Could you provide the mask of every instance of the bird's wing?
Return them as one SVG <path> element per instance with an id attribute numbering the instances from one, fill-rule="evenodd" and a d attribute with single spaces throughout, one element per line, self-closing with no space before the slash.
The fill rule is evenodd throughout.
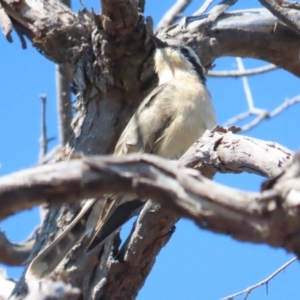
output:
<path id="1" fill-rule="evenodd" d="M 161 136 L 170 122 L 170 117 L 172 114 L 169 108 L 172 106 L 169 103 L 174 99 L 170 99 L 170 94 L 176 94 L 176 86 L 169 83 L 158 86 L 144 99 L 124 130 L 117 143 L 115 148 L 114 155 L 119 155 L 123 154 L 140 152 L 145 153 L 155 153 L 156 142 Z M 158 102 L 155 100 L 158 96 L 162 100 Z"/>
<path id="2" fill-rule="evenodd" d="M 101 216 L 91 236 L 88 241 L 86 248 L 86 252 L 92 251 L 96 247 L 103 242 L 113 233 L 119 228 L 127 222 L 130 218 L 139 213 L 145 202 L 145 201 L 126 196 L 111 196 L 105 203 L 106 207 L 106 211 L 101 213 Z"/>
<path id="3" fill-rule="evenodd" d="M 56 239 L 36 256 L 31 262 L 27 269 L 25 276 L 26 280 L 33 277 L 39 279 L 45 278 L 47 276 L 55 269 L 58 264 L 84 235 L 86 231 L 86 227 L 88 223 L 92 223 L 90 219 L 91 212 L 95 205 L 96 200 L 88 200 L 83 207 L 79 213 L 73 221 L 60 236 Z M 98 217 L 100 212 L 98 210 Z"/>
<path id="4" fill-rule="evenodd" d="M 159 147 L 160 141 L 166 129 L 171 121 L 170 117 L 171 115 L 170 110 L 166 107 L 171 100 L 169 95 L 176 92 L 176 87 L 170 84 L 164 84 L 155 88 L 141 104 L 136 112 L 133 116 L 123 132 L 116 145 L 114 155 L 119 155 L 123 154 L 140 152 L 145 153 L 156 153 L 156 149 Z M 88 240 L 86 250 L 90 251 L 102 242 L 132 217 L 143 205 L 146 202 L 129 195 L 125 196 L 116 196 L 108 197 L 105 203 L 100 217 L 91 235 Z M 156 102 L 155 97 L 159 97 L 163 101 Z"/>

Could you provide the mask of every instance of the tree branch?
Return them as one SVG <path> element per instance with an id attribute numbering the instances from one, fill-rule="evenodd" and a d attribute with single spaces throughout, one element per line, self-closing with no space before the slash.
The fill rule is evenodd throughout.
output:
<path id="1" fill-rule="evenodd" d="M 264 120 L 273 118 L 284 111 L 286 109 L 295 104 L 300 102 L 300 97 L 299 95 L 289 99 L 287 99 L 277 107 L 271 111 L 264 110 L 256 108 L 243 113 L 237 115 L 227 121 L 224 125 L 225 126 L 231 126 L 239 121 L 240 121 L 252 115 L 256 115 L 257 117 L 252 121 L 246 124 L 241 127 L 241 131 L 245 132 L 246 131 L 256 126 Z"/>
<path id="2" fill-rule="evenodd" d="M 62 73 L 61 67 L 58 64 L 56 67 L 56 77 L 57 99 L 58 116 L 59 122 L 59 130 L 60 142 L 61 146 L 65 146 L 67 143 L 71 135 L 72 108 L 71 96 L 70 83 L 66 77 Z"/>
<path id="3" fill-rule="evenodd" d="M 0 262 L 6 265 L 13 266 L 19 266 L 23 264 L 28 258 L 32 250 L 35 240 L 33 237 L 30 238 L 24 242 L 16 244 L 17 243 L 11 243 L 7 238 L 4 232 L 0 231 Z"/>
<path id="4" fill-rule="evenodd" d="M 225 297 L 220 300 L 232 300 L 236 297 L 243 294 L 247 294 L 245 300 L 249 294 L 255 289 L 261 286 L 266 285 L 268 289 L 268 283 L 276 276 L 281 272 L 286 270 L 287 267 L 299 259 L 296 257 L 287 262 L 265 279 L 249 287 L 244 290 L 231 295 Z"/>
<path id="5" fill-rule="evenodd" d="M 278 67 L 274 65 L 270 64 L 267 65 L 262 67 L 260 67 L 251 69 L 247 69 L 242 72 L 241 70 L 220 71 L 209 71 L 208 74 L 209 77 L 234 77 L 249 76 L 254 75 L 261 74 L 277 69 Z"/>
<path id="6" fill-rule="evenodd" d="M 197 11 L 193 13 L 193 16 L 200 16 L 206 11 L 213 1 L 214 0 L 205 0 L 205 1 Z"/>
<path id="7" fill-rule="evenodd" d="M 74 159 L 70 161 L 61 162 L 37 167 L 12 174 L 0 178 L 0 220 L 23 209 L 27 209 L 45 202 L 52 206 L 76 201 L 80 198 L 84 199 L 96 197 L 113 191 L 122 193 L 131 192 L 135 185 L 136 177 L 141 176 L 141 182 L 146 173 L 151 177 L 151 166 L 157 168 L 174 163 L 146 154 L 135 154 L 127 156 L 111 157 L 98 157 L 99 163 L 103 162 L 102 174 L 95 172 L 89 162 L 90 158 Z M 239 173 L 243 171 L 254 173 L 270 177 L 278 174 L 281 168 L 292 155 L 290 151 L 276 144 L 240 136 L 233 135 L 229 132 L 225 133 L 216 131 L 210 135 L 202 137 L 180 160 L 181 165 L 192 167 L 197 165 L 204 175 L 211 174 L 217 171 Z M 171 172 L 186 172 L 179 165 Z M 119 168 L 119 173 L 114 173 L 114 167 Z M 129 172 L 132 176 L 126 176 L 125 169 Z M 208 166 L 208 171 L 202 170 Z"/>
<path id="8" fill-rule="evenodd" d="M 168 26 L 173 24 L 174 22 L 180 18 L 182 13 L 191 2 L 191 0 L 177 0 L 173 6 L 166 12 L 158 24 L 157 28 L 157 32 L 158 31 Z"/>
<path id="9" fill-rule="evenodd" d="M 293 30 L 300 35 L 300 24 L 299 19 L 295 18 L 295 16 L 292 12 L 291 9 L 282 7 L 276 2 L 278 1 L 270 0 L 259 0 L 260 3 L 264 6 L 273 14 L 280 20 L 288 26 Z"/>
<path id="10" fill-rule="evenodd" d="M 262 193 L 249 193 L 226 187 L 208 180 L 194 170 L 182 168 L 176 162 L 172 162 L 150 155 L 130 155 L 122 157 L 85 157 L 81 160 L 70 161 L 66 169 L 66 162 L 51 165 L 44 173 L 45 165 L 32 170 L 27 182 L 23 181 L 24 171 L 15 175 L 14 180 L 28 186 L 29 180 L 33 181 L 30 187 L 17 190 L 21 194 L 28 194 L 29 189 L 34 190 L 34 197 L 31 197 L 32 201 L 45 198 L 46 192 L 53 197 L 52 190 L 56 195 L 56 199 L 63 199 L 62 195 L 69 195 L 67 201 L 73 201 L 81 197 L 98 197 L 105 193 L 132 193 L 143 199 L 151 198 L 178 215 L 194 220 L 199 227 L 208 230 L 229 235 L 236 239 L 256 243 L 265 243 L 274 247 L 282 247 L 289 251 L 300 255 L 300 239 L 298 233 L 300 226 L 299 190 L 300 170 L 300 153 L 298 153 L 283 173 L 264 184 Z M 123 252 L 125 256 L 118 260 L 127 261 L 126 268 L 131 265 L 130 260 L 135 259 L 135 269 L 137 265 L 137 257 L 127 252 L 137 253 L 130 247 Z M 1 188 L 5 190 L 1 194 L 1 203 L 5 198 L 5 191 L 9 191 L 9 185 L 4 186 L 2 177 Z M 66 185 L 61 179 L 66 176 L 67 171 L 69 178 Z M 160 246 L 169 238 L 170 234 L 167 234 L 167 238 L 160 242 Z M 133 292 L 129 285 L 127 292 Z M 67 185 L 73 181 L 72 188 Z M 74 185 L 78 187 L 74 192 Z M 140 231 L 146 227 L 139 227 Z M 146 241 L 142 239 L 144 246 Z M 54 204 L 53 200 L 49 204 Z M 134 247 L 139 247 L 136 243 Z M 139 255 L 144 256 L 143 252 Z"/>
<path id="11" fill-rule="evenodd" d="M 298 58 L 298 50 L 300 47 L 300 39 L 299 35 L 285 25 L 278 23 L 278 19 L 265 9 L 251 9 L 237 12 L 224 13 L 213 22 L 206 22 L 207 19 L 190 21 L 185 28 L 173 25 L 158 34 L 160 38 L 170 41 L 178 40 L 191 46 L 196 50 L 201 59 L 203 65 L 207 67 L 211 66 L 216 58 L 224 56 L 235 56 L 256 58 L 264 60 L 283 68 L 289 71 L 295 75 L 300 77 L 300 62 Z M 295 10 L 291 12 L 295 19 L 300 19 L 300 12 Z"/>

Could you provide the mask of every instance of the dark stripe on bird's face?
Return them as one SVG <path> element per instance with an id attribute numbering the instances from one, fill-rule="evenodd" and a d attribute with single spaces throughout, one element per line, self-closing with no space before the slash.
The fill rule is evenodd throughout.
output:
<path id="1" fill-rule="evenodd" d="M 204 70 L 202 66 L 198 63 L 194 56 L 191 55 L 188 49 L 184 48 L 181 48 L 181 52 L 188 60 L 192 65 L 200 80 L 204 83 L 206 82 L 206 78 L 204 74 Z"/>

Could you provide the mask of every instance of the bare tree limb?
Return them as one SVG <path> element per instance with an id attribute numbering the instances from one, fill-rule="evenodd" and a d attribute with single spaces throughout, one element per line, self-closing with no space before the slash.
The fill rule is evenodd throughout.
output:
<path id="1" fill-rule="evenodd" d="M 166 12 L 158 24 L 157 28 L 157 32 L 158 31 L 168 26 L 173 24 L 174 22 L 180 18 L 182 13 L 191 2 L 191 0 L 177 0 L 173 6 Z"/>
<path id="2" fill-rule="evenodd" d="M 243 86 L 247 101 L 249 111 L 251 112 L 255 110 L 257 110 L 258 109 L 254 107 L 254 102 L 249 84 L 248 80 L 246 76 L 242 76 L 242 80 Z M 241 58 L 239 57 L 236 58 L 238 69 L 240 72 L 245 72 L 245 69 Z"/>
<path id="3" fill-rule="evenodd" d="M 47 100 L 46 95 L 43 94 L 39 96 L 42 101 L 41 121 L 41 125 L 42 131 L 40 141 L 41 146 L 40 150 L 39 161 L 41 164 L 44 161 L 48 151 L 48 143 L 54 139 L 55 138 L 48 138 L 47 136 L 47 132 L 46 113 L 46 106 Z"/>
<path id="4" fill-rule="evenodd" d="M 178 40 L 191 46 L 195 49 L 201 58 L 203 65 L 207 67 L 211 66 L 216 58 L 224 55 L 229 56 L 251 57 L 261 59 L 283 68 L 300 77 L 300 65 L 298 49 L 300 48 L 300 40 L 299 36 L 286 26 L 278 23 L 278 19 L 265 9 L 251 9 L 237 12 L 223 13 L 217 20 L 211 23 L 203 23 L 205 20 L 197 20 L 189 22 L 185 29 L 179 26 L 172 25 L 158 35 L 159 37 L 166 40 Z M 300 18 L 300 12 L 292 11 L 294 18 Z M 260 51 L 262 43 L 265 46 L 264 51 Z M 199 36 L 204 37 L 199 44 Z M 292 47 L 291 43 L 292 41 L 296 43 Z M 250 48 L 257 50 L 250 52 Z"/>
<path id="5" fill-rule="evenodd" d="M 7 238 L 4 232 L 0 230 L 0 262 L 6 265 L 13 266 L 19 266 L 23 264 L 28 258 L 32 250 L 35 240 L 33 237 L 30 238 L 24 242 L 16 244 L 17 243 L 11 243 Z"/>
<path id="6" fill-rule="evenodd" d="M 47 148 L 48 144 L 47 137 L 47 133 L 46 114 L 46 95 L 40 95 L 40 98 L 42 102 L 41 121 L 41 131 L 40 145 L 41 143 L 40 150 L 39 161 L 42 162 L 44 158 L 47 153 Z"/>
<path id="7" fill-rule="evenodd" d="M 222 0 L 220 3 L 210 10 L 212 11 L 209 12 L 209 16 L 207 20 L 209 22 L 213 22 L 216 20 L 223 14 L 227 11 L 229 7 L 233 6 L 237 1 L 238 0 Z"/>
<path id="8" fill-rule="evenodd" d="M 263 193 L 249 193 L 226 187 L 206 179 L 194 170 L 179 167 L 177 163 L 146 154 L 140 155 L 135 154 L 122 157 L 85 157 L 81 160 L 75 160 L 46 166 L 42 166 L 26 172 L 21 172 L 9 177 L 2 177 L 1 183 L 1 203 L 15 195 L 14 190 L 23 195 L 18 198 L 24 201 L 28 196 L 31 200 L 31 204 L 53 197 L 54 201 L 48 201 L 50 205 L 56 204 L 67 196 L 66 201 L 75 201 L 82 197 L 97 197 L 106 193 L 134 193 L 138 197 L 143 199 L 151 198 L 177 214 L 194 220 L 198 226 L 207 230 L 230 235 L 235 239 L 259 243 L 265 243 L 275 247 L 283 247 L 288 251 L 300 254 L 300 239 L 298 233 L 300 226 L 300 215 L 299 202 L 300 154 L 296 154 L 291 165 L 279 176 L 263 185 Z M 15 185 L 11 188 L 12 177 L 16 183 L 20 181 L 23 185 L 16 190 Z M 6 206 L 2 216 L 9 211 Z M 242 220 L 244 226 L 239 226 Z"/>
<path id="9" fill-rule="evenodd" d="M 261 74 L 274 70 L 276 70 L 278 67 L 272 64 L 268 64 L 268 65 L 261 67 L 251 69 L 247 69 L 243 71 L 239 70 L 221 71 L 208 71 L 208 76 L 211 77 L 234 77 L 249 76 L 254 75 Z"/>
<path id="10" fill-rule="evenodd" d="M 126 156 L 115 157 L 99 157 L 99 162 L 103 160 L 103 175 L 94 172 L 85 158 L 41 166 L 4 176 L 0 178 L 0 220 L 20 210 L 30 208 L 36 205 L 46 202 L 50 205 L 59 205 L 76 201 L 80 198 L 84 199 L 96 197 L 112 191 L 119 192 L 131 192 L 135 181 L 135 176 L 127 178 L 125 173 L 121 173 L 126 169 L 137 168 L 137 173 L 146 171 L 151 173 L 150 166 L 156 166 L 168 164 L 164 160 L 156 158 L 152 160 L 150 155 L 135 154 Z M 180 160 L 181 164 L 190 167 L 197 165 L 202 172 L 200 161 L 203 169 L 207 166 L 213 167 L 213 171 L 209 171 L 209 175 L 219 170 L 223 172 L 233 172 L 238 173 L 244 171 L 270 177 L 278 174 L 283 166 L 291 156 L 290 151 L 274 143 L 260 141 L 255 139 L 233 135 L 229 132 L 225 135 L 220 132 L 212 133 L 212 138 L 205 136 L 190 149 Z M 113 171 L 114 165 L 119 166 L 121 174 L 115 175 Z"/>
<path id="11" fill-rule="evenodd" d="M 227 121 L 224 125 L 225 126 L 230 126 L 252 115 L 257 115 L 257 117 L 252 121 L 246 124 L 241 127 L 241 131 L 245 132 L 246 131 L 251 129 L 256 126 L 264 120 L 267 119 L 273 118 L 284 111 L 284 110 L 293 105 L 299 102 L 300 102 L 300 97 L 299 95 L 289 99 L 285 100 L 285 101 L 273 110 L 269 112 L 264 110 L 259 109 L 255 109 L 251 111 L 250 110 L 246 112 L 239 114 L 236 116 Z"/>
<path id="12" fill-rule="evenodd" d="M 202 5 L 197 11 L 193 13 L 193 16 L 199 16 L 203 14 L 208 8 L 213 1 L 214 0 L 205 0 L 205 1 Z"/>
<path id="13" fill-rule="evenodd" d="M 67 79 L 62 73 L 61 67 L 58 64 L 56 67 L 56 77 L 57 99 L 57 104 L 59 124 L 59 129 L 60 143 L 63 147 L 67 143 L 71 135 L 72 108 L 71 97 L 70 83 Z"/>
<path id="14" fill-rule="evenodd" d="M 212 8 L 210 12 L 205 16 L 201 15 L 208 7 L 210 5 L 210 1 L 205 2 L 197 12 L 196 12 L 191 16 L 186 17 L 180 22 L 180 26 L 186 27 L 187 24 L 193 20 L 195 20 L 200 19 L 203 24 L 205 24 L 213 22 L 217 20 L 221 15 L 225 13 L 226 10 L 237 2 L 237 0 L 224 0 L 219 3 L 219 4 Z"/>
<path id="15" fill-rule="evenodd" d="M 291 12 L 292 11 L 288 8 L 281 7 L 277 2 L 278 1 L 270 0 L 259 0 L 260 3 L 264 6 L 273 14 L 280 20 L 288 26 L 293 30 L 300 35 L 300 23 L 299 19 L 295 18 Z"/>
<path id="16" fill-rule="evenodd" d="M 299 259 L 296 257 L 294 258 L 293 258 L 283 265 L 273 273 L 265 279 L 249 287 L 244 290 L 223 298 L 220 300 L 232 300 L 236 297 L 241 295 L 246 294 L 245 299 L 246 299 L 251 292 L 255 289 L 261 286 L 266 285 L 267 291 L 267 295 L 268 293 L 268 283 L 276 276 L 281 272 L 286 270 L 287 267 Z"/>
<path id="17" fill-rule="evenodd" d="M 60 65 L 56 65 L 56 80 L 57 98 L 58 120 L 59 124 L 58 129 L 59 127 L 59 132 L 60 142 L 61 146 L 65 146 L 69 139 L 71 135 L 71 131 L 72 111 L 71 90 L 69 81 L 63 74 L 63 69 Z M 61 2 L 70 8 L 71 6 L 71 0 L 61 0 Z"/>
<path id="18" fill-rule="evenodd" d="M 211 134 L 206 134 L 197 141 L 181 158 L 179 162 L 181 166 L 198 169 L 204 177 L 211 178 L 216 172 L 225 173 L 238 173 L 242 172 L 253 173 L 262 176 L 271 178 L 277 176 L 280 172 L 282 168 L 293 156 L 293 152 L 282 146 L 276 143 L 234 134 L 230 131 L 225 130 L 220 127 L 216 127 Z"/>
<path id="19" fill-rule="evenodd" d="M 122 157 L 86 158 L 60 163 L 53 165 L 39 167 L 26 173 L 26 180 L 23 172 L 17 173 L 14 177 L 15 182 L 22 182 L 23 188 L 18 190 L 24 199 L 29 190 L 34 190 L 34 197 L 30 197 L 32 202 L 45 199 L 46 190 L 50 198 L 53 191 L 57 198 L 48 204 L 53 204 L 68 195 L 67 201 L 73 201 L 81 197 L 95 197 L 113 191 L 117 193 L 134 193 L 141 198 L 152 198 L 179 215 L 190 218 L 196 222 L 199 227 L 221 233 L 228 234 L 235 238 L 258 243 L 266 243 L 274 247 L 282 247 L 298 255 L 300 250 L 300 240 L 297 233 L 300 227 L 300 221 L 299 198 L 300 154 L 296 155 L 291 165 L 279 176 L 265 184 L 263 193 L 247 193 L 219 185 L 203 177 L 195 171 L 178 167 L 177 163 L 167 161 L 157 157 L 143 154 Z M 1 202 L 12 193 L 7 183 L 11 182 L 11 178 L 2 177 L 1 184 L 5 191 L 1 193 Z M 30 189 L 28 186 L 29 180 L 33 181 Z M 45 167 L 48 167 L 46 175 L 41 176 L 45 171 Z M 66 184 L 61 180 L 67 177 Z M 244 226 L 239 226 L 242 219 Z"/>

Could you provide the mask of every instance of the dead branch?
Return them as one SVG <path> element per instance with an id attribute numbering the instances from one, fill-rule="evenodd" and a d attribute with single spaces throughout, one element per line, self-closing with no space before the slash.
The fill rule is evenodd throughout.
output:
<path id="1" fill-rule="evenodd" d="M 260 243 L 266 243 L 274 247 L 283 247 L 287 250 L 298 254 L 300 249 L 300 241 L 297 233 L 300 225 L 298 204 L 300 165 L 300 154 L 296 155 L 292 163 L 282 175 L 266 183 L 262 193 L 247 193 L 226 187 L 206 179 L 194 170 L 182 168 L 175 162 L 170 162 L 157 157 L 145 154 L 141 155 L 136 154 L 122 157 L 85 157 L 81 160 L 76 160 L 40 167 L 24 172 L 19 172 L 13 176 L 3 177 L 1 181 L 1 194 L 0 201 L 8 202 L 14 194 L 15 184 L 12 190 L 12 180 L 22 184 L 18 191 L 24 203 L 25 196 L 30 198 L 32 203 L 56 198 L 48 203 L 52 205 L 68 196 L 66 201 L 74 201 L 82 197 L 98 197 L 103 194 L 112 192 L 119 193 L 134 193 L 140 198 L 151 198 L 177 214 L 194 220 L 199 227 L 219 233 L 228 234 L 237 239 Z M 242 220 L 244 226 L 239 226 Z M 7 213 L 6 207 L 3 214 Z"/>
<path id="2" fill-rule="evenodd" d="M 47 153 L 48 144 L 47 137 L 46 115 L 46 102 L 47 100 L 46 95 L 42 95 L 44 94 L 40 95 L 40 98 L 42 102 L 41 119 L 41 128 L 42 130 L 40 140 L 40 153 L 39 158 L 40 164 L 44 159 L 44 158 Z"/>
<path id="3" fill-rule="evenodd" d="M 166 12 L 158 24 L 157 28 L 157 32 L 158 31 L 172 24 L 181 17 L 181 15 L 189 4 L 191 3 L 191 0 L 177 0 L 173 6 Z"/>
<path id="4" fill-rule="evenodd" d="M 72 108 L 71 96 L 70 83 L 66 77 L 62 73 L 61 67 L 58 64 L 56 67 L 56 76 L 57 102 L 58 112 L 59 126 L 59 131 L 60 143 L 62 146 L 66 145 L 71 135 Z"/>
<path id="5" fill-rule="evenodd" d="M 247 69 L 243 71 L 238 70 L 222 71 L 208 71 L 208 76 L 211 77 L 235 77 L 233 78 L 244 76 L 249 76 L 254 75 L 261 74 L 274 70 L 276 70 L 278 67 L 272 64 L 268 64 L 268 65 L 261 67 L 251 69 Z"/>
<path id="6" fill-rule="evenodd" d="M 259 109 L 255 109 L 249 110 L 246 112 L 239 114 L 236 116 L 228 120 L 224 125 L 225 126 L 231 126 L 239 121 L 240 121 L 252 115 L 256 115 L 257 117 L 252 121 L 246 124 L 241 127 L 241 131 L 245 132 L 246 131 L 251 129 L 256 126 L 264 120 L 273 118 L 284 111 L 284 110 L 297 103 L 300 102 L 300 97 L 299 95 L 289 99 L 287 99 L 281 104 L 270 112 L 265 110 Z"/>
<path id="7" fill-rule="evenodd" d="M 201 6 L 199 10 L 195 12 L 192 16 L 190 16 L 183 18 L 179 25 L 180 28 L 186 28 L 188 23 L 189 23 L 194 20 L 201 20 L 202 25 L 211 23 L 215 21 L 222 15 L 223 15 L 228 8 L 233 5 L 238 1 L 236 0 L 225 0 L 223 1 L 222 1 L 217 5 L 213 7 L 209 13 L 205 15 L 201 15 L 208 7 L 211 3 L 211 1 L 207 1 Z"/>
<path id="8" fill-rule="evenodd" d="M 279 5 L 277 1 L 271 0 L 259 0 L 260 3 L 264 6 L 281 21 L 291 28 L 293 30 L 300 35 L 300 24 L 299 19 L 294 16 L 290 8 L 286 8 Z"/>
<path id="9" fill-rule="evenodd" d="M 231 128 L 230 132 L 221 127 L 216 127 L 212 133 L 206 134 L 190 147 L 190 148 L 181 158 L 179 162 L 181 166 L 198 169 L 204 177 L 211 178 L 216 172 L 225 173 L 239 173 L 243 172 L 252 173 L 262 176 L 271 178 L 277 176 L 281 171 L 284 165 L 292 158 L 293 152 L 282 146 L 276 143 L 233 134 L 235 128 Z"/>
<path id="10" fill-rule="evenodd" d="M 198 53 L 206 67 L 211 65 L 216 58 L 224 55 L 250 57 L 256 58 L 268 61 L 285 69 L 300 77 L 300 64 L 297 50 L 300 46 L 300 38 L 292 30 L 278 22 L 277 18 L 273 16 L 265 9 L 257 9 L 254 14 L 249 10 L 236 13 L 232 12 L 220 14 L 227 6 L 222 5 L 222 10 L 216 9 L 216 20 L 209 19 L 209 25 L 201 20 L 190 21 L 185 29 L 173 25 L 160 33 L 161 37 L 167 40 L 174 39 L 188 44 L 199 49 Z M 58 3 L 44 2 L 42 12 L 35 6 L 29 6 L 29 2 L 24 2 L 20 5 L 15 2 L 1 0 L 5 13 L 23 28 L 22 34 L 33 40 L 34 45 L 42 51 L 46 56 L 59 63 L 76 61 L 81 54 L 86 52 L 89 45 L 88 39 L 95 27 L 93 14 L 85 11 L 77 15 L 70 11 L 64 6 Z M 105 19 L 103 23 L 110 31 L 120 27 L 116 24 L 112 25 L 112 21 Z M 290 12 L 296 20 L 300 12 L 294 10 Z M 58 24 L 56 16 L 64 15 L 64 19 L 59 19 Z M 258 45 L 269 43 L 263 49 Z M 136 24 L 137 20 L 133 18 L 131 24 Z M 22 14 L 26 10 L 26 17 Z M 65 28 L 68 28 L 67 35 Z"/>
<path id="11" fill-rule="evenodd" d="M 165 160 L 160 159 L 156 160 L 148 155 L 133 154 L 133 155 L 116 157 L 98 157 L 99 163 L 103 160 L 103 174 L 95 173 L 88 162 L 88 158 L 76 159 L 55 164 L 49 164 L 22 171 L 0 178 L 0 220 L 23 209 L 27 209 L 45 202 L 52 206 L 73 202 L 79 199 L 95 198 L 111 191 L 120 192 L 131 192 L 135 183 L 135 177 L 139 173 L 150 172 L 151 166 L 159 167 L 160 163 L 167 164 Z M 270 177 L 278 174 L 283 166 L 291 157 L 291 152 L 283 147 L 276 144 L 240 136 L 236 136 L 228 132 L 226 134 L 216 131 L 210 135 L 206 135 L 197 142 L 180 160 L 181 165 L 192 167 L 197 166 L 206 177 L 217 171 L 239 173 L 245 171 Z M 116 175 L 112 172 L 114 165 L 119 166 L 120 174 Z M 126 178 L 125 168 L 131 173 L 136 175 Z M 179 167 L 173 167 L 179 172 L 184 171 Z M 136 168 L 136 174 L 130 168 Z"/>
<path id="12" fill-rule="evenodd" d="M 193 16 L 200 16 L 206 11 L 213 1 L 214 0 L 205 0 L 205 1 L 197 11 L 193 13 Z"/>
<path id="13" fill-rule="evenodd" d="M 208 21 L 209 22 L 213 22 L 216 20 L 229 9 L 229 7 L 233 6 L 237 1 L 238 0 L 224 0 L 219 3 L 219 4 L 212 8 L 210 12 L 209 13 L 208 19 L 204 22 Z"/>
<path id="14" fill-rule="evenodd" d="M 281 272 L 286 270 L 287 267 L 299 259 L 296 257 L 295 257 L 283 265 L 273 273 L 265 279 L 249 287 L 244 290 L 223 298 L 220 300 L 232 300 L 236 297 L 240 295 L 246 294 L 245 300 L 249 294 L 255 289 L 261 286 L 266 285 L 266 286 L 268 290 L 268 283 Z"/>
<path id="15" fill-rule="evenodd" d="M 47 132 L 46 113 L 46 106 L 47 100 L 46 95 L 43 94 L 39 96 L 42 101 L 41 120 L 41 129 L 40 145 L 41 143 L 40 149 L 39 162 L 42 163 L 44 162 L 48 151 L 48 144 L 55 138 L 48 138 L 47 136 Z"/>
<path id="16" fill-rule="evenodd" d="M 300 46 L 300 37 L 285 25 L 278 23 L 278 19 L 265 9 L 242 10 L 237 13 L 232 12 L 228 13 L 224 13 L 212 23 L 203 22 L 206 20 L 193 20 L 187 24 L 185 29 L 180 26 L 171 26 L 159 34 L 162 39 L 171 40 L 179 40 L 195 48 L 199 55 L 204 66 L 211 66 L 216 58 L 224 55 L 229 56 L 233 56 L 250 57 L 264 60 L 281 67 L 289 71 L 297 76 L 300 76 L 300 63 L 297 50 Z M 294 10 L 292 13 L 294 17 L 299 19 L 300 12 Z M 263 51 L 259 51 L 262 44 L 266 46 Z M 199 43 L 199 36 L 205 37 Z M 257 49 L 250 53 L 250 48 Z M 291 47 L 291 42 L 295 44 Z M 284 43 L 282 39 L 286 39 Z M 290 58 L 286 59 L 286 55 Z M 290 46 L 286 47 L 288 43 Z"/>
<path id="17" fill-rule="evenodd" d="M 0 230 L 0 262 L 6 265 L 13 266 L 19 266 L 23 264 L 29 256 L 32 250 L 35 241 L 36 240 L 32 237 L 25 241 L 21 243 L 11 243 L 7 238 L 4 232 Z"/>

